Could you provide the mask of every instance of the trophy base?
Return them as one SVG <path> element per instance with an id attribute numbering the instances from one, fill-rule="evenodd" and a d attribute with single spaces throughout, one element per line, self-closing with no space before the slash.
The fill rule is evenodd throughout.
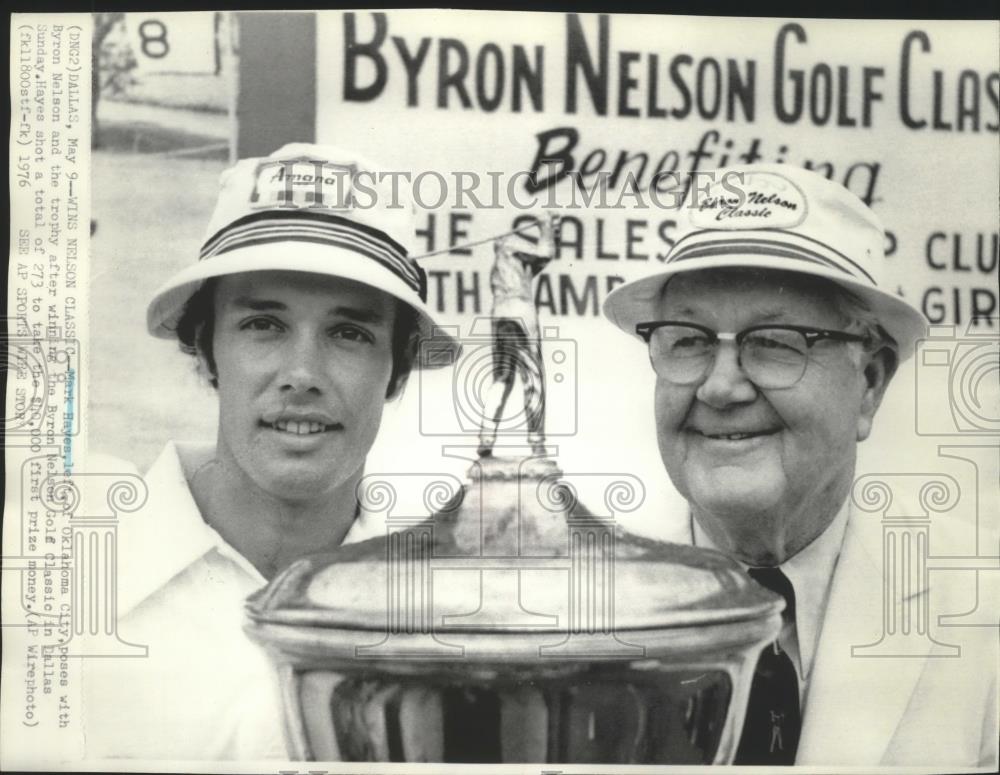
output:
<path id="1" fill-rule="evenodd" d="M 547 456 L 499 456 L 492 453 L 481 457 L 471 465 L 467 475 L 472 480 L 505 480 L 542 479 L 555 476 L 560 476 L 562 472 L 555 460 Z"/>

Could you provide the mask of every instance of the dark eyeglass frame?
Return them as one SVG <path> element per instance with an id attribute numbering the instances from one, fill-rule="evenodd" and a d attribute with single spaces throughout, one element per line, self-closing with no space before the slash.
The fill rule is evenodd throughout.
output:
<path id="1" fill-rule="evenodd" d="M 750 326 L 738 332 L 718 332 L 706 326 L 687 321 L 671 320 L 663 320 L 638 323 L 635 327 L 636 333 L 649 345 L 655 330 L 667 326 L 682 326 L 700 331 L 708 335 L 710 346 L 724 340 L 733 340 L 740 355 L 742 344 L 748 335 L 760 330 L 783 330 L 795 332 L 803 336 L 807 349 L 811 349 L 819 341 L 828 340 L 869 344 L 872 338 L 864 336 L 841 331 L 804 326 L 781 324 L 761 324 Z M 714 361 L 707 361 L 705 370 L 698 378 L 688 381 L 673 383 L 680 385 L 694 384 L 703 379 L 710 369 Z M 796 380 L 782 387 L 790 387 L 800 380 L 805 371 L 805 363 L 802 372 Z M 655 371 L 655 364 L 650 350 L 650 359 Z M 663 376 L 673 382 L 668 375 Z M 744 367 L 740 361 L 741 370 Z"/>

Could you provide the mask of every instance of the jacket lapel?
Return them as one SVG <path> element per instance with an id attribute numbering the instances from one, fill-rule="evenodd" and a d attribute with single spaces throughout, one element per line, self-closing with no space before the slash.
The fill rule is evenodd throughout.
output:
<path id="1" fill-rule="evenodd" d="M 842 549 L 835 571 L 804 708 L 803 727 L 795 764 L 869 765 L 880 761 L 905 711 L 932 644 L 929 638 L 906 638 L 908 657 L 891 656 L 898 652 L 883 640 L 880 648 L 863 648 L 880 642 L 884 637 L 882 535 L 880 522 L 854 513 L 848 524 Z M 928 589 L 917 590 L 916 595 L 928 595 Z"/>

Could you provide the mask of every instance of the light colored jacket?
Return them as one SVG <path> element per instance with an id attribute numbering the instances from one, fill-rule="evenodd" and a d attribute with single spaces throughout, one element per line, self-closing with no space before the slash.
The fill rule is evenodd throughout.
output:
<path id="1" fill-rule="evenodd" d="M 890 606 L 895 622 L 902 623 L 903 606 L 929 605 L 929 636 L 910 636 L 893 644 L 884 636 L 886 613 L 883 609 L 883 526 L 878 516 L 855 513 L 849 522 L 834 577 L 804 709 L 803 724 L 796 764 L 838 766 L 902 765 L 939 766 L 947 769 L 980 766 L 996 773 L 998 738 L 997 684 L 1000 623 L 997 600 L 998 571 L 962 569 L 973 545 L 971 524 L 936 518 L 928 533 L 930 558 L 926 584 L 919 584 L 906 601 Z M 997 554 L 997 540 L 981 538 L 980 545 Z M 881 642 L 881 648 L 853 649 Z M 906 651 L 908 656 L 891 656 Z"/>

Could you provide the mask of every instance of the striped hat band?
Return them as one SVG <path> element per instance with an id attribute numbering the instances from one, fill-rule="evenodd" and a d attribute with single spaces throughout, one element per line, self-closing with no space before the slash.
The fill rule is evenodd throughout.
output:
<path id="1" fill-rule="evenodd" d="M 405 248 L 382 231 L 328 212 L 295 209 L 262 211 L 239 218 L 218 231 L 204 243 L 198 260 L 204 260 L 239 249 L 264 244 L 290 241 L 315 243 L 352 251 L 372 259 L 394 274 L 416 293 L 423 303 L 427 301 L 427 281 L 425 271 L 408 256 Z"/>
<path id="2" fill-rule="evenodd" d="M 763 255 L 802 261 L 839 271 L 856 281 L 865 282 L 877 287 L 877 282 L 867 270 L 847 256 L 828 245 L 800 234 L 792 235 L 786 232 L 773 232 L 781 238 L 764 237 L 766 230 L 755 230 L 761 237 L 734 236 L 731 232 L 718 232 L 700 231 L 689 234 L 677 242 L 667 259 L 667 264 L 696 259 L 709 258 L 722 255 Z M 713 238 L 716 233 L 724 236 Z"/>

